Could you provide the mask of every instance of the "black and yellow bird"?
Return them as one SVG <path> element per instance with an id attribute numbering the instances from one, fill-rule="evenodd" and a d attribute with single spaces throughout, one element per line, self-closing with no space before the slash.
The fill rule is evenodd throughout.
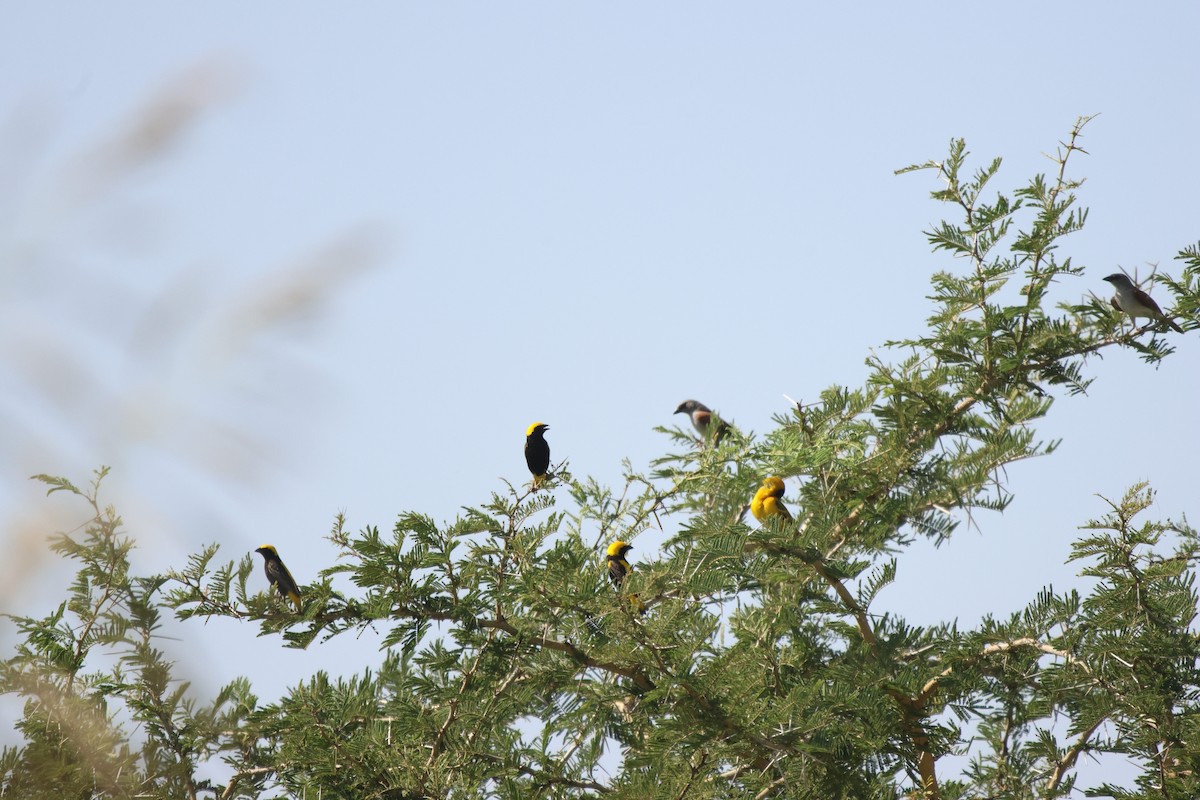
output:
<path id="1" fill-rule="evenodd" d="M 617 539 L 607 547 L 607 566 L 610 579 L 619 588 L 622 584 L 626 575 L 631 572 L 631 567 L 626 558 L 626 554 L 632 549 L 632 545 Z"/>
<path id="2" fill-rule="evenodd" d="M 625 578 L 631 571 L 631 566 L 625 556 L 633 546 L 629 544 L 618 540 L 610 544 L 606 552 L 608 573 L 610 578 L 619 591 Z M 646 605 L 641 600 L 638 594 L 634 593 L 628 595 L 631 609 L 640 616 L 646 612 Z"/>
<path id="3" fill-rule="evenodd" d="M 771 476 L 764 479 L 761 486 L 757 491 L 751 503 L 751 511 L 756 520 L 765 524 L 769 519 L 778 518 L 785 522 L 791 522 L 793 517 L 781 501 L 785 491 L 785 485 L 783 480 L 777 476 Z"/>
<path id="4" fill-rule="evenodd" d="M 550 461 L 550 448 L 544 437 L 545 431 L 549 429 L 549 425 L 539 422 L 535 422 L 528 427 L 524 452 L 527 465 L 533 476 L 535 488 L 544 480 L 549 469 Z"/>
<path id="5" fill-rule="evenodd" d="M 264 544 L 254 551 L 263 555 L 265 573 L 271 585 L 277 588 L 281 595 L 295 605 L 297 612 L 301 611 L 301 598 L 300 591 L 293 577 L 282 561 L 275 547 L 269 544 Z"/>

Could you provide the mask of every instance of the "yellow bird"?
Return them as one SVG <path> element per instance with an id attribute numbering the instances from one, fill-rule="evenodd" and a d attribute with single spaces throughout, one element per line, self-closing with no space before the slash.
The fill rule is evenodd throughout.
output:
<path id="1" fill-rule="evenodd" d="M 264 557 L 264 568 L 270 584 L 276 587 L 282 596 L 289 599 L 295 606 L 298 613 L 301 609 L 301 597 L 299 589 L 292 575 L 283 563 L 274 545 L 265 544 L 255 550 Z"/>
<path id="2" fill-rule="evenodd" d="M 787 522 L 791 522 L 793 517 L 781 501 L 785 490 L 784 480 L 777 476 L 772 476 L 764 479 L 761 486 L 756 492 L 751 504 L 751 511 L 756 520 L 765 524 L 769 518 L 778 517 Z"/>
<path id="3" fill-rule="evenodd" d="M 633 612 L 641 616 L 646 613 L 646 605 L 640 599 L 639 595 L 636 593 L 631 593 L 629 596 L 630 606 Z"/>

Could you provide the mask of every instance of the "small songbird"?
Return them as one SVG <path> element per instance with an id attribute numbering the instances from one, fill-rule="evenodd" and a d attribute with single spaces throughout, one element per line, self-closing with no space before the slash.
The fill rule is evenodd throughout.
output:
<path id="1" fill-rule="evenodd" d="M 684 413 L 688 414 L 694 427 L 700 434 L 703 439 L 707 439 L 714 428 L 715 421 L 715 441 L 718 445 L 729 432 L 729 425 L 723 421 L 708 407 L 698 401 L 690 399 L 679 404 L 674 414 Z"/>
<path id="2" fill-rule="evenodd" d="M 524 451 L 527 465 L 534 478 L 534 487 L 538 486 L 545 479 L 550 463 L 550 451 L 548 443 L 544 440 L 544 432 L 550 427 L 544 423 L 534 422 L 527 430 L 526 441 Z"/>
<path id="3" fill-rule="evenodd" d="M 274 546 L 265 543 L 254 551 L 263 555 L 265 573 L 271 585 L 276 587 L 282 596 L 291 601 L 295 606 L 298 613 L 301 609 L 301 597 L 299 589 L 291 574 L 282 561 Z"/>
<path id="4" fill-rule="evenodd" d="M 640 616 L 645 615 L 647 608 L 646 604 L 642 601 L 637 593 L 630 593 L 628 596 L 630 609 L 636 614 Z"/>
<path id="5" fill-rule="evenodd" d="M 618 589 L 622 584 L 626 575 L 631 572 L 631 567 L 625 556 L 633 546 L 618 539 L 609 545 L 606 552 L 609 577 Z"/>
<path id="6" fill-rule="evenodd" d="M 1126 314 L 1136 323 L 1136 318 L 1141 317 L 1163 322 L 1177 332 L 1182 333 L 1182 328 L 1162 312 L 1158 304 L 1145 292 L 1136 286 L 1129 277 L 1122 273 L 1114 273 L 1102 279 L 1113 284 L 1116 294 L 1110 301 L 1114 307 Z"/>
<path id="7" fill-rule="evenodd" d="M 761 523 L 765 523 L 773 517 L 778 517 L 786 522 L 791 522 L 793 517 L 781 501 L 785 490 L 785 485 L 783 480 L 777 476 L 772 476 L 764 479 L 761 486 L 756 492 L 751 504 L 751 510 L 754 517 Z"/>

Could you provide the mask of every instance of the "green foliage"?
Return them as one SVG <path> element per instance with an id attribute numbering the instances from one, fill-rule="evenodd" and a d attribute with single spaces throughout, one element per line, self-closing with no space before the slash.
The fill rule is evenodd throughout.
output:
<path id="1" fill-rule="evenodd" d="M 100 469 L 86 490 L 60 478 L 34 476 L 52 487 L 48 492 L 65 491 L 86 501 L 93 515 L 80 535 L 58 534 L 51 539 L 51 549 L 80 565 L 65 602 L 45 618 L 9 615 L 23 639 L 0 672 L 3 692 L 25 699 L 24 715 L 17 727 L 26 744 L 0 753 L 0 796 L 28 798 L 96 797 L 193 798 L 212 786 L 195 776 L 199 765 L 222 753 L 235 761 L 256 748 L 238 733 L 255 701 L 246 681 L 237 681 L 204 706 L 189 697 L 189 686 L 171 677 L 172 665 L 155 646 L 163 600 L 159 595 L 167 576 L 137 577 L 130 575 L 129 557 L 133 541 L 121 534 L 121 520 L 112 509 L 99 506 L 98 488 L 108 469 Z M 228 797 L 256 795 L 235 793 L 231 785 Z"/>
<path id="2" fill-rule="evenodd" d="M 915 540 L 947 541 L 963 518 L 982 510 L 1003 511 L 1014 498 L 1004 468 L 1055 451 L 1035 430 L 1058 396 L 1085 392 L 1090 357 L 1110 347 L 1130 347 L 1154 364 L 1171 353 L 1169 340 L 1153 329 L 1130 330 L 1104 299 L 1048 307 L 1054 285 L 1068 285 L 1084 271 L 1064 254 L 1065 241 L 1088 221 L 1067 163 L 1081 151 L 1082 119 L 1055 156 L 1056 171 L 1006 192 L 998 190 L 1000 159 L 970 173 L 965 142 L 953 141 L 947 158 L 904 169 L 934 173 L 953 217 L 927 232 L 932 249 L 954 256 L 956 268 L 933 275 L 928 332 L 890 343 L 895 362 L 872 355 L 863 387 L 835 386 L 776 420 L 772 430 L 701 442 L 679 428 L 663 429 L 673 449 L 644 473 L 628 465 L 620 489 L 573 478 L 562 464 L 538 488 L 509 486 L 447 523 L 405 511 L 388 533 L 372 526 L 352 534 L 338 517 L 329 537 L 338 557 L 307 587 L 300 613 L 254 583 L 251 558 L 221 564 L 215 543 L 166 576 L 133 577 L 116 516 L 66 480 L 41 477 L 52 489 L 86 498 L 96 514 L 81 540 L 60 536 L 53 547 L 80 565 L 67 602 L 45 619 L 14 617 L 24 641 L 4 668 L 4 690 L 30 699 L 20 729 L 26 744 L 3 752 L 0 794 L 93 796 L 250 797 L 273 791 L 296 797 L 1054 798 L 1072 793 L 1084 755 L 1116 754 L 1143 767 L 1135 794 L 1105 786 L 1108 796 L 1199 797 L 1197 749 L 1196 533 L 1184 523 L 1140 522 L 1150 491 L 1137 486 L 1079 538 L 1072 557 L 1096 584 L 1086 596 L 1046 589 L 1008 620 L 987 618 L 974 630 L 913 626 L 879 605 Z M 381 664 L 350 678 L 317 676 L 262 707 L 241 680 L 207 705 L 197 705 L 153 646 L 161 608 L 184 618 L 220 616 L 257 624 L 259 633 L 303 649 L 370 627 L 383 633 Z M 642 554 L 619 589 L 608 580 L 603 548 L 616 538 L 632 543 L 652 526 L 671 533 L 659 555 Z M 747 520 L 748 500 L 768 474 L 792 478 L 794 524 Z M 1181 251 L 1182 278 L 1161 277 L 1189 331 L 1200 304 L 1200 245 Z M 196 779 L 197 769 L 216 758 L 233 770 L 226 783 Z"/>

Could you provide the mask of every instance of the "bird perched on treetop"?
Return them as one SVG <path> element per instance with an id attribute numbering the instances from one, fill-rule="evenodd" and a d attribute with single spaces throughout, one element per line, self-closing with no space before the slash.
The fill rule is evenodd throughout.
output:
<path id="1" fill-rule="evenodd" d="M 622 585 L 624 578 L 631 571 L 631 567 L 625 557 L 628 552 L 633 546 L 620 540 L 612 542 L 608 547 L 606 555 L 609 577 L 618 588 Z"/>
<path id="2" fill-rule="evenodd" d="M 1183 333 L 1182 328 L 1164 314 L 1158 304 L 1145 292 L 1132 283 L 1130 278 L 1122 273 L 1114 273 L 1102 279 L 1114 285 L 1116 294 L 1111 300 L 1112 305 L 1129 316 L 1135 324 L 1138 317 L 1142 317 L 1163 322 L 1177 332 Z"/>
<path id="3" fill-rule="evenodd" d="M 715 422 L 715 441 L 717 445 L 727 435 L 730 429 L 729 425 L 723 421 L 708 407 L 698 401 L 690 399 L 679 404 L 674 414 L 684 413 L 688 414 L 694 427 L 700 434 L 706 440 L 714 429 Z"/>
<path id="4" fill-rule="evenodd" d="M 254 551 L 263 555 L 265 573 L 271 585 L 276 587 L 282 596 L 289 600 L 295 605 L 297 612 L 301 611 L 301 597 L 299 589 L 291 574 L 282 561 L 274 546 L 265 543 Z"/>
<path id="5" fill-rule="evenodd" d="M 764 479 L 761 486 L 757 491 L 751 503 L 751 510 L 754 517 L 761 523 L 765 523 L 773 517 L 778 517 L 787 522 L 791 522 L 793 519 L 790 513 L 781 501 L 785 490 L 785 485 L 783 480 L 777 476 L 772 476 Z"/>
<path id="6" fill-rule="evenodd" d="M 544 423 L 536 422 L 528 427 L 524 452 L 527 465 L 534 478 L 534 487 L 538 486 L 545 478 L 550 464 L 550 451 L 548 443 L 544 440 L 544 432 L 550 427 Z"/>

